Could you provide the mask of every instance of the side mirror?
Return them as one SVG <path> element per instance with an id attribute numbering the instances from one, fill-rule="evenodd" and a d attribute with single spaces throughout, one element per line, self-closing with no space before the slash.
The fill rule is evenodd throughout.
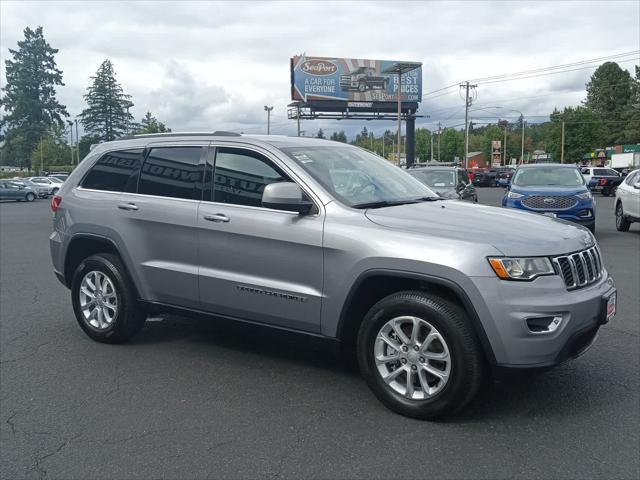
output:
<path id="1" fill-rule="evenodd" d="M 303 198 L 303 192 L 297 184 L 292 182 L 279 182 L 267 185 L 264 190 L 262 196 L 262 205 L 267 208 L 296 212 L 302 215 L 309 214 L 313 207 L 313 203 L 308 201 Z"/>

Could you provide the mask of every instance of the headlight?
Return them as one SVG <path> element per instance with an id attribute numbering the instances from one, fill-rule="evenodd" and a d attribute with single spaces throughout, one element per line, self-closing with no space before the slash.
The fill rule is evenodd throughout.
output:
<path id="1" fill-rule="evenodd" d="M 531 280 L 543 275 L 554 275 L 555 271 L 549 259 L 545 257 L 519 258 L 514 258 L 497 257 L 488 259 L 494 271 L 501 279 L 510 280 Z"/>
<path id="2" fill-rule="evenodd" d="M 508 198 L 515 199 L 523 197 L 525 196 L 522 194 L 521 194 L 511 191 L 509 191 L 507 195 Z"/>
<path id="3" fill-rule="evenodd" d="M 585 200 L 592 199 L 593 197 L 592 193 L 588 191 L 580 194 L 578 194 L 576 196 L 577 198 Z"/>

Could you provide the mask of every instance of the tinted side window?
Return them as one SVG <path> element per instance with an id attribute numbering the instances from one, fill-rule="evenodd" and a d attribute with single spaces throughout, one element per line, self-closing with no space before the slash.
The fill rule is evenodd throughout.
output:
<path id="1" fill-rule="evenodd" d="M 142 149 L 132 149 L 126 150 L 110 152 L 102 156 L 94 165 L 86 175 L 81 184 L 82 187 L 98 190 L 121 192 L 134 192 L 136 187 L 138 173 L 140 168 Z"/>
<path id="2" fill-rule="evenodd" d="M 138 189 L 138 193 L 152 195 L 188 199 L 199 199 L 200 186 L 202 182 L 203 165 L 199 165 L 203 147 L 163 147 L 151 149 L 142 167 Z"/>
<path id="3" fill-rule="evenodd" d="M 248 150 L 229 148 L 218 148 L 216 152 L 214 178 L 214 201 L 224 203 L 258 207 L 262 206 L 262 194 L 267 184 L 290 181 L 288 177 L 277 168 L 270 160 L 258 153 Z"/>
<path id="4" fill-rule="evenodd" d="M 606 176 L 607 174 L 607 170 L 605 169 L 594 169 L 593 174 L 593 175 L 600 176 Z"/>

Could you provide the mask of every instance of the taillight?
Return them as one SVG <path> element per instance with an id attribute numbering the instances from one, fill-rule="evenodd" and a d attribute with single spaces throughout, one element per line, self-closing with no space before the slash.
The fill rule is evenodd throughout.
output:
<path id="1" fill-rule="evenodd" d="M 51 205 L 51 209 L 53 212 L 57 212 L 59 210 L 61 202 L 62 202 L 62 197 L 57 195 L 56 195 L 52 197 L 50 207 Z"/>

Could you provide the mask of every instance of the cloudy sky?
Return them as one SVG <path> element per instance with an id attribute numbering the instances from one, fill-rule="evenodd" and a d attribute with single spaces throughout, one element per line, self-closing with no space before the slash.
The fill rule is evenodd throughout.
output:
<path id="1" fill-rule="evenodd" d="M 4 64 L 9 48 L 15 48 L 25 26 L 43 26 L 46 39 L 58 50 L 57 63 L 64 72 L 65 86 L 58 89 L 59 97 L 74 118 L 84 107 L 82 95 L 99 64 L 106 58 L 113 60 L 119 80 L 135 102 L 133 113 L 139 119 L 148 109 L 175 130 L 204 131 L 224 129 L 263 134 L 266 128 L 265 104 L 273 105 L 271 133 L 294 134 L 295 122 L 287 120 L 286 106 L 290 101 L 289 57 L 296 54 L 343 57 L 419 61 L 423 63 L 423 94 L 461 81 L 530 70 L 640 50 L 640 1 L 500 2 L 301 2 L 106 2 L 4 1 L 0 4 L 0 52 L 3 62 L 1 79 L 4 84 Z M 518 115 L 505 109 L 521 110 L 530 121 L 541 121 L 556 106 L 577 105 L 585 96 L 584 86 L 595 68 L 592 62 L 558 74 L 494 83 L 479 83 L 474 117 L 478 122 L 491 120 L 497 110 L 488 107 L 501 106 L 504 118 Z M 456 87 L 426 96 L 418 112 L 430 117 L 417 122 L 429 128 L 439 121 L 450 127 L 464 122 L 463 102 Z M 345 129 L 350 134 L 361 129 L 363 122 L 303 122 L 303 129 L 310 133 L 321 127 L 330 132 Z M 621 66 L 630 70 L 640 62 L 637 55 L 619 58 Z M 379 131 L 392 127 L 392 122 L 367 122 L 367 127 Z"/>

